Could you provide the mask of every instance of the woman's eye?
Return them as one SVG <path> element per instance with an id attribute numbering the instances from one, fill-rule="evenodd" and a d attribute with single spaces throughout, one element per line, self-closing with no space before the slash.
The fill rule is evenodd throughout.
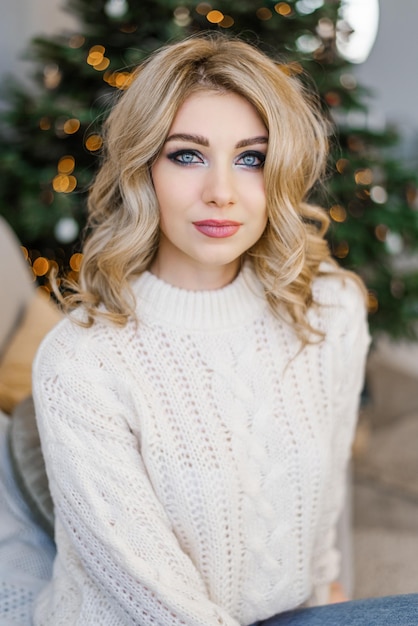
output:
<path id="1" fill-rule="evenodd" d="M 175 162 L 179 163 L 183 165 L 187 165 L 197 163 L 201 163 L 202 159 L 199 154 L 193 151 L 185 150 L 180 150 L 173 153 L 167 155 L 169 159 Z"/>
<path id="2" fill-rule="evenodd" d="M 252 168 L 262 168 L 264 164 L 265 160 L 265 154 L 258 152 L 248 152 L 238 157 L 237 164 Z"/>

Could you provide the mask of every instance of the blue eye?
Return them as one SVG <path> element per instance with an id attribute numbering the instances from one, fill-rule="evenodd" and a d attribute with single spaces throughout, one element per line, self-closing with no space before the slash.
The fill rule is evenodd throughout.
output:
<path id="1" fill-rule="evenodd" d="M 195 151 L 189 150 L 183 149 L 185 150 L 179 150 L 169 154 L 167 156 L 168 159 L 173 161 L 182 165 L 187 165 L 197 163 L 202 163 L 202 157 Z"/>
<path id="2" fill-rule="evenodd" d="M 251 168 L 263 168 L 265 161 L 265 154 L 261 152 L 255 151 L 250 151 L 252 152 L 247 152 L 241 155 L 237 160 L 237 164 L 240 165 Z"/>

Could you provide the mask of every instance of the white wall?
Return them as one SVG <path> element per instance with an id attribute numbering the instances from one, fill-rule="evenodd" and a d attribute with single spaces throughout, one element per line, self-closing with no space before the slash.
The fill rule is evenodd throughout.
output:
<path id="1" fill-rule="evenodd" d="M 405 137 L 410 139 L 410 132 L 415 136 L 418 132 L 418 42 L 417 30 L 418 18 L 418 0 L 380 0 L 380 21 L 378 35 L 374 46 L 368 59 L 356 68 L 356 75 L 360 84 L 371 88 L 374 93 L 373 103 L 385 116 L 387 121 L 396 123 Z"/>
<path id="2" fill-rule="evenodd" d="M 21 77 L 30 70 L 30 63 L 22 61 L 22 57 L 32 36 L 56 33 L 75 27 L 75 20 L 71 15 L 62 10 L 62 4 L 65 0 L 1 0 L 0 35 L 0 81 L 5 75 L 15 74 Z"/>

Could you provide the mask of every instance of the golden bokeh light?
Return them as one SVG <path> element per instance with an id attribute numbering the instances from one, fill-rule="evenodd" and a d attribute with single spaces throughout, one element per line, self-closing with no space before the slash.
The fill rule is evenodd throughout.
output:
<path id="1" fill-rule="evenodd" d="M 101 45 L 96 45 L 91 47 L 88 54 L 87 59 L 87 63 L 92 66 L 95 70 L 100 71 L 104 71 L 109 67 L 110 63 L 110 59 L 104 56 L 105 51 L 105 47 Z"/>
<path id="2" fill-rule="evenodd" d="M 63 174 L 59 174 L 53 178 L 52 185 L 55 192 L 62 193 L 71 193 L 76 188 L 77 184 L 77 180 L 73 175 L 68 176 Z"/>
<path id="3" fill-rule="evenodd" d="M 280 15 L 283 16 L 287 16 L 291 15 L 292 11 L 292 9 L 288 3 L 284 2 L 278 2 L 274 7 L 275 11 Z"/>
<path id="4" fill-rule="evenodd" d="M 347 218 L 347 214 L 346 210 L 343 206 L 336 204 L 331 207 L 329 212 L 331 217 L 334 222 L 340 223 L 344 222 Z"/>
<path id="5" fill-rule="evenodd" d="M 97 134 L 93 134 L 89 136 L 88 136 L 85 141 L 85 146 L 90 152 L 94 152 L 98 150 L 102 147 L 103 143 L 103 140 L 101 136 Z"/>
<path id="6" fill-rule="evenodd" d="M 124 72 L 106 72 L 103 76 L 103 80 L 113 87 L 117 88 L 121 90 L 125 90 L 129 87 L 133 80 L 133 74 L 128 72 Z"/>
<path id="7" fill-rule="evenodd" d="M 195 9 L 198 14 L 201 15 L 205 16 L 211 11 L 212 7 L 209 3 L 206 2 L 202 2 L 197 5 L 196 9 Z"/>
<path id="8" fill-rule="evenodd" d="M 72 173 L 75 167 L 75 160 L 73 156 L 69 155 L 65 155 L 59 160 L 57 169 L 60 174 L 67 174 L 67 175 Z"/>
<path id="9" fill-rule="evenodd" d="M 225 15 L 224 18 L 219 24 L 222 28 L 229 28 L 233 26 L 234 24 L 234 19 L 231 17 L 233 16 Z"/>
<path id="10" fill-rule="evenodd" d="M 79 253 L 74 253 L 71 257 L 69 263 L 69 264 L 71 268 L 74 272 L 79 272 L 81 267 L 81 265 L 83 258 L 83 254 Z"/>
<path id="11" fill-rule="evenodd" d="M 349 160 L 344 158 L 340 158 L 336 163 L 336 168 L 338 172 L 338 173 L 343 174 L 346 170 L 350 164 Z"/>
<path id="12" fill-rule="evenodd" d="M 206 19 L 210 22 L 216 24 L 222 22 L 225 16 L 224 15 L 221 11 L 217 10 L 210 10 L 206 15 Z"/>
<path id="13" fill-rule="evenodd" d="M 349 252 L 349 245 L 347 241 L 341 241 L 333 248 L 333 252 L 336 257 L 340 259 L 346 258 L 348 256 Z"/>
<path id="14" fill-rule="evenodd" d="M 120 31 L 124 33 L 129 34 L 136 32 L 136 31 L 138 28 L 139 27 L 135 24 L 122 24 L 119 28 Z"/>
<path id="15" fill-rule="evenodd" d="M 70 118 L 65 121 L 63 125 L 63 130 L 65 134 L 75 134 L 79 129 L 81 125 L 79 120 L 75 118 Z"/>
<path id="16" fill-rule="evenodd" d="M 366 169 L 362 169 L 356 170 L 354 177 L 356 184 L 361 185 L 370 185 L 373 181 L 373 173 L 371 169 L 369 168 L 364 168 Z"/>
<path id="17" fill-rule="evenodd" d="M 51 121 L 49 117 L 45 116 L 39 120 L 39 128 L 42 130 L 49 130 L 51 127 Z"/>
<path id="18" fill-rule="evenodd" d="M 49 269 L 49 263 L 47 258 L 41 256 L 34 260 L 32 265 L 33 271 L 34 272 L 36 276 L 44 276 L 48 273 Z"/>
<path id="19" fill-rule="evenodd" d="M 385 224 L 380 224 L 375 227 L 375 235 L 378 240 L 385 243 L 389 229 L 388 228 Z"/>
<path id="20" fill-rule="evenodd" d="M 29 255 L 28 250 L 25 246 L 21 246 L 21 250 L 25 260 L 28 261 Z"/>
<path id="21" fill-rule="evenodd" d="M 266 7 L 262 7 L 258 9 L 257 8 L 256 15 L 260 20 L 265 21 L 266 21 L 272 18 L 273 14 L 271 10 Z"/>
<path id="22" fill-rule="evenodd" d="M 96 71 L 103 71 L 107 69 L 109 67 L 110 63 L 110 59 L 106 57 L 103 57 L 102 61 L 100 63 L 96 64 L 93 66 Z"/>

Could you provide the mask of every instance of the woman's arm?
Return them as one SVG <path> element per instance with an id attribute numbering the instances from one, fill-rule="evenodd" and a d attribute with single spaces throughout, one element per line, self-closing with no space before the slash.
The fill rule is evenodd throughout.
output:
<path id="1" fill-rule="evenodd" d="M 155 494 L 140 454 L 139 443 L 128 425 L 129 408 L 120 400 L 115 377 L 93 362 L 91 354 L 72 348 L 72 357 L 54 355 L 55 362 L 51 368 L 49 349 L 44 346 L 37 358 L 34 371 L 34 393 L 42 443 L 58 524 L 64 528 L 66 537 L 91 582 L 126 618 L 126 624 L 154 623 L 164 625 L 238 626 L 236 621 L 209 599 L 203 580 L 190 558 L 183 552 L 172 530 L 169 520 Z"/>
<path id="2" fill-rule="evenodd" d="M 332 295 L 324 298 L 331 300 L 332 306 L 324 310 L 324 316 L 328 318 L 329 335 L 326 340 L 332 345 L 334 369 L 332 396 L 334 398 L 331 448 L 332 462 L 328 479 L 324 492 L 325 496 L 316 545 L 313 566 L 316 596 L 316 602 L 321 604 L 346 599 L 344 590 L 335 584 L 340 568 L 340 556 L 336 548 L 336 526 L 341 513 L 346 492 L 347 470 L 358 417 L 360 397 L 364 382 L 365 365 L 370 341 L 367 323 L 367 314 L 363 295 L 356 283 L 350 277 L 343 282 L 331 279 Z"/>

